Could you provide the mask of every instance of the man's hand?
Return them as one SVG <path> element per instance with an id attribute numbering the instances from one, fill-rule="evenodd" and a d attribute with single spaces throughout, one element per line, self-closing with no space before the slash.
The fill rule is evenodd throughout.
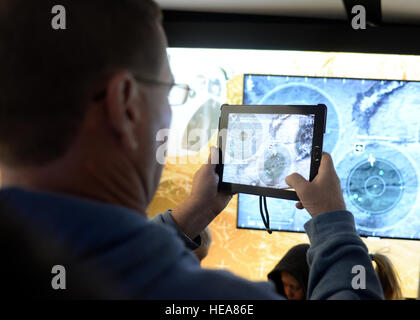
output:
<path id="1" fill-rule="evenodd" d="M 173 218 L 183 232 L 192 239 L 199 235 L 202 230 L 225 208 L 233 196 L 222 192 L 218 192 L 218 187 L 219 177 L 215 170 L 218 162 L 219 154 L 217 148 L 211 147 L 208 163 L 202 166 L 196 173 L 193 180 L 192 189 L 191 193 L 187 200 L 175 209 L 172 213 Z"/>
<path id="2" fill-rule="evenodd" d="M 313 217 L 327 212 L 341 210 L 346 210 L 339 179 L 336 173 L 331 156 L 324 151 L 318 173 L 312 182 L 309 182 L 300 175 L 296 173 L 289 175 L 286 179 L 286 183 L 296 190 L 296 192 L 300 200 L 295 206 L 299 209 L 305 208 L 310 214 Z"/>

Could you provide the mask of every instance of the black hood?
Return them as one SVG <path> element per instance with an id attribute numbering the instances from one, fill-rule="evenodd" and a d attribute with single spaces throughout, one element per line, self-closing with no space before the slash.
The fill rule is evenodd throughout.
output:
<path id="1" fill-rule="evenodd" d="M 278 292 L 282 295 L 285 296 L 283 285 L 281 278 L 281 272 L 284 271 L 292 275 L 300 284 L 304 291 L 304 292 L 306 298 L 307 292 L 309 273 L 309 266 L 307 262 L 306 254 L 310 246 L 307 244 L 301 244 L 291 248 L 275 267 L 268 275 L 268 279 L 272 280 L 275 284 Z"/>

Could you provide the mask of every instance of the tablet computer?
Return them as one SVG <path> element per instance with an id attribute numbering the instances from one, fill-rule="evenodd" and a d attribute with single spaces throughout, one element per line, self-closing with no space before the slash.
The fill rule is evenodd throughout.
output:
<path id="1" fill-rule="evenodd" d="M 325 132 L 327 108 L 325 105 L 222 105 L 219 125 L 218 146 L 220 154 L 217 170 L 219 175 L 219 189 L 232 193 L 243 193 L 294 200 L 299 200 L 294 190 L 285 181 L 286 177 L 296 171 L 309 181 L 313 180 L 317 174 L 322 154 L 323 137 Z"/>

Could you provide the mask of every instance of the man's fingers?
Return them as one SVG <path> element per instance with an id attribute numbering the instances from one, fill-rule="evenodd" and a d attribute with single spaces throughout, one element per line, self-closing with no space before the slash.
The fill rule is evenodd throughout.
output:
<path id="1" fill-rule="evenodd" d="M 204 164 L 201 168 L 201 169 L 206 171 L 208 175 L 212 175 L 210 176 L 214 177 L 216 183 L 218 183 L 219 179 L 219 177 L 217 173 L 216 172 L 216 167 L 219 162 L 219 149 L 213 146 L 210 148 L 210 152 L 207 164 Z"/>
<path id="2" fill-rule="evenodd" d="M 330 154 L 326 153 L 323 153 L 320 166 L 318 172 L 318 174 L 314 181 L 320 181 L 324 179 L 328 179 L 332 177 L 338 180 L 338 177 Z"/>
<path id="3" fill-rule="evenodd" d="M 318 172 L 321 173 L 325 173 L 330 172 L 335 170 L 334 167 L 333 161 L 331 156 L 329 153 L 323 152 L 320 165 Z"/>
<path id="4" fill-rule="evenodd" d="M 294 173 L 286 177 L 286 183 L 297 191 L 301 189 L 303 185 L 309 184 L 309 182 L 299 174 L 298 173 Z"/>

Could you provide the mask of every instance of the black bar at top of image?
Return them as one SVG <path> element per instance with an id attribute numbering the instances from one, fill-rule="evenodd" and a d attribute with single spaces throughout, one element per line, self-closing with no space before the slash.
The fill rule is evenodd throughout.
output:
<path id="1" fill-rule="evenodd" d="M 173 11 L 164 11 L 164 26 L 170 47 L 220 48 L 233 49 L 293 50 L 337 52 L 351 52 L 420 55 L 420 41 L 417 41 L 420 34 L 420 25 L 382 24 L 378 26 L 369 26 L 364 30 L 354 30 L 351 26 L 351 20 L 336 20 L 253 15 Z"/>

